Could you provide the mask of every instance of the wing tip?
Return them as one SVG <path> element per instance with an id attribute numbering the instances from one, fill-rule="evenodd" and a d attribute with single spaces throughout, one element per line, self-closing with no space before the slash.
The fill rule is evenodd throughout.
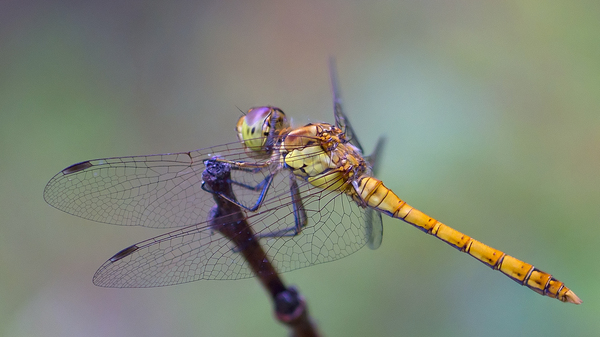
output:
<path id="1" fill-rule="evenodd" d="M 113 263 L 126 257 L 130 255 L 134 252 L 138 250 L 140 248 L 136 245 L 132 245 L 122 250 L 117 253 L 112 257 L 108 260 L 112 263 Z"/>
<path id="2" fill-rule="evenodd" d="M 93 166 L 93 164 L 89 161 L 85 161 L 83 162 L 77 163 L 70 166 L 66 168 L 61 171 L 64 175 L 66 175 L 82 171 L 89 168 Z"/>

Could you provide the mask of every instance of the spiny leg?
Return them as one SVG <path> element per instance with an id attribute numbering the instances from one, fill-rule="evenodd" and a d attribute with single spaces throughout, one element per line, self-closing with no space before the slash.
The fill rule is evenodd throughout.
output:
<path id="1" fill-rule="evenodd" d="M 246 210 L 254 212 L 260 207 L 265 198 L 267 192 L 274 178 L 275 173 L 269 173 L 262 181 L 255 186 L 241 183 L 231 179 L 231 183 L 252 191 L 261 191 L 257 201 L 253 206 L 249 207 L 242 204 L 232 197 L 218 193 L 220 196 L 232 203 Z M 270 167 L 271 161 L 264 163 L 238 162 L 225 160 L 218 158 L 205 160 L 205 166 L 207 162 L 219 162 L 229 164 L 231 169 L 247 172 L 255 174 Z M 214 191 L 210 190 L 202 182 L 201 188 L 205 191 L 211 193 L 215 193 Z"/>
<path id="2" fill-rule="evenodd" d="M 291 171 L 289 175 L 290 181 L 290 190 L 293 210 L 295 222 L 293 226 L 272 232 L 266 233 L 260 233 L 257 235 L 259 238 L 274 237 L 294 236 L 298 235 L 301 231 L 306 225 L 308 221 L 307 215 L 301 198 L 299 186 L 298 186 L 296 177 Z"/>

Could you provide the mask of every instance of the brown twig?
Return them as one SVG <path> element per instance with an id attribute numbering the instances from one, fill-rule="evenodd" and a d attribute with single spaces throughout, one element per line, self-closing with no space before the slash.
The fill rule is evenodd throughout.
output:
<path id="1" fill-rule="evenodd" d="M 243 256 L 254 273 L 259 279 L 264 287 L 270 294 L 274 304 L 275 315 L 278 320 L 292 329 L 292 336 L 303 337 L 320 335 L 309 317 L 306 302 L 294 287 L 286 287 L 273 266 L 245 218 L 244 213 L 239 206 L 220 196 L 224 195 L 231 200 L 235 200 L 235 196 L 232 192 L 230 178 L 230 165 L 219 161 L 211 160 L 205 160 L 206 168 L 202 175 L 205 186 L 214 193 L 214 197 L 216 204 L 211 210 L 210 219 L 213 228 L 232 241 Z"/>

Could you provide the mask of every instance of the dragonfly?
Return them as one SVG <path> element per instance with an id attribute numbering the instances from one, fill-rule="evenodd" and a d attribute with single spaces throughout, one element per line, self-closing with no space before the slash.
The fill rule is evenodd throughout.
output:
<path id="1" fill-rule="evenodd" d="M 249 278 L 253 276 L 237 246 L 210 225 L 210 213 L 214 203 L 213 192 L 204 187 L 201 174 L 210 161 L 228 163 L 231 167 L 231 184 L 235 198 L 221 196 L 240 206 L 246 219 L 278 271 L 284 272 L 335 260 L 350 255 L 366 245 L 375 250 L 381 245 L 383 232 L 382 214 L 401 220 L 469 255 L 539 294 L 576 304 L 583 303 L 575 293 L 550 274 L 478 241 L 444 224 L 407 204 L 375 177 L 376 164 L 382 141 L 371 156 L 364 156 L 362 147 L 350 122 L 343 110 L 335 66 L 331 62 L 330 69 L 335 124 L 313 123 L 293 128 L 282 109 L 271 106 L 253 107 L 239 119 L 235 129 L 238 137 L 236 142 L 185 152 L 88 160 L 70 166 L 57 173 L 48 183 L 44 191 L 44 200 L 57 209 L 82 218 L 103 223 L 174 230 L 125 248 L 106 261 L 93 276 L 93 283 L 99 286 L 121 288 L 166 286 L 205 279 L 214 280 Z"/>

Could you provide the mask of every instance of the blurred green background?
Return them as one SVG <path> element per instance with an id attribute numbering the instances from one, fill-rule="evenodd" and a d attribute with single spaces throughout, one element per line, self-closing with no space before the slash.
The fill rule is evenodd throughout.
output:
<path id="1" fill-rule="evenodd" d="M 383 246 L 374 252 L 364 249 L 346 259 L 284 274 L 286 281 L 299 287 L 319 328 L 328 336 L 597 336 L 600 332 L 599 246 L 600 234 L 600 3 L 596 1 L 336 1 L 278 2 L 189 1 L 185 2 L 108 1 L 85 2 L 3 1 L 0 5 L 0 271 L 0 336 L 280 336 L 288 334 L 273 318 L 269 301 L 256 280 L 206 281 L 156 289 L 105 289 L 92 286 L 91 276 L 106 259 L 124 247 L 164 232 L 143 228 L 129 228 L 93 223 L 55 210 L 41 199 L 45 183 L 65 166 L 92 158 L 184 151 L 235 140 L 234 127 L 240 109 L 269 104 L 281 107 L 297 124 L 333 120 L 327 63 L 328 56 L 336 56 L 345 108 L 368 150 L 383 133 L 388 140 L 378 176 L 412 205 L 471 236 L 552 273 L 585 301 L 580 307 L 537 295 L 471 258 L 401 222 L 386 218 Z"/>

